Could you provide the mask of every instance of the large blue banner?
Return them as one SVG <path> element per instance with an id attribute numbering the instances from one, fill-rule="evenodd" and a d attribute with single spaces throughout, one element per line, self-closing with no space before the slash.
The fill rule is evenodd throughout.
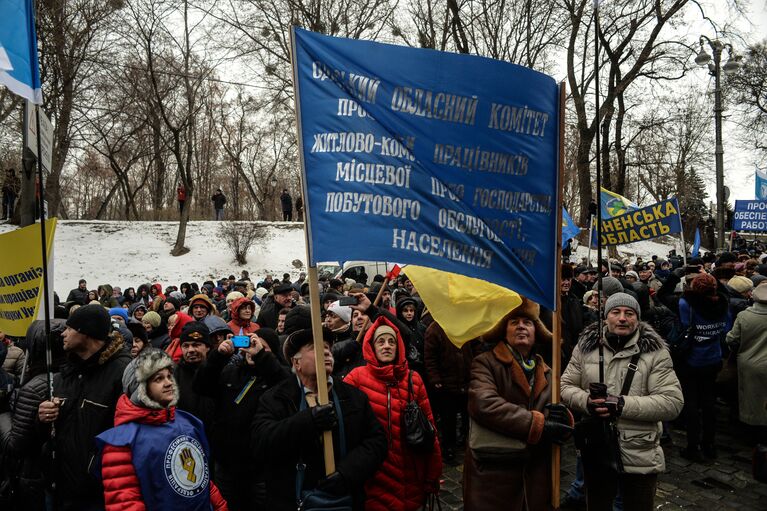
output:
<path id="1" fill-rule="evenodd" d="M 303 182 L 308 215 L 310 261 L 373 260 L 416 264 L 486 280 L 514 290 L 547 307 L 555 307 L 557 205 L 558 123 L 558 86 L 552 78 L 526 68 L 486 58 L 324 36 L 298 29 L 294 33 L 294 61 L 305 178 Z"/>
<path id="2" fill-rule="evenodd" d="M 735 200 L 735 209 L 733 217 L 733 231 L 746 231 L 767 232 L 767 200 Z"/>

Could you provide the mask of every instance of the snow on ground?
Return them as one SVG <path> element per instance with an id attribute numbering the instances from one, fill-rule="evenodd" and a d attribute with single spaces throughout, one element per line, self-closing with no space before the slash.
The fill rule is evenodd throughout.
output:
<path id="1" fill-rule="evenodd" d="M 210 221 L 197 221 L 188 223 L 186 243 L 191 252 L 178 257 L 171 256 L 170 252 L 176 237 L 178 222 L 59 221 L 54 242 L 54 288 L 62 300 L 81 278 L 87 278 L 89 289 L 94 289 L 100 284 L 108 283 L 123 288 L 134 287 L 147 282 L 158 282 L 164 285 L 178 285 L 183 282 L 202 282 L 209 279 L 214 280 L 233 274 L 238 276 L 243 269 L 248 270 L 253 278 L 261 278 L 268 273 L 279 277 L 287 271 L 294 280 L 300 270 L 292 265 L 293 260 L 306 261 L 305 242 L 302 224 L 287 222 L 260 222 L 266 230 L 263 239 L 257 240 L 248 253 L 248 264 L 241 266 L 237 264 L 218 232 L 221 223 Z M 681 246 L 678 238 L 668 236 L 617 247 L 622 258 L 640 256 L 647 260 L 653 253 L 665 258 L 671 248 L 679 250 Z M 577 262 L 587 255 L 588 247 L 578 246 L 575 253 Z M 7 232 L 15 227 L 7 224 L 0 224 L 0 233 Z M 596 262 L 596 250 L 592 250 L 592 261 Z M 602 255 L 607 258 L 607 248 Z"/>
<path id="2" fill-rule="evenodd" d="M 627 258 L 633 261 L 639 256 L 646 261 L 650 259 L 652 255 L 656 255 L 661 258 L 667 258 L 669 251 L 675 249 L 678 254 L 682 254 L 680 237 L 667 235 L 649 240 L 635 242 L 630 244 L 620 245 L 617 248 L 620 260 Z M 574 262 L 580 263 L 581 259 L 588 257 L 588 247 L 584 245 L 578 246 L 571 257 Z M 592 264 L 596 264 L 597 258 L 596 247 L 591 249 L 591 258 Z M 603 246 L 603 258 L 608 258 L 608 248 Z M 706 252 L 707 250 L 701 247 L 701 252 Z M 688 251 L 692 245 L 687 243 Z"/>
<path id="3" fill-rule="evenodd" d="M 178 222 L 63 221 L 58 220 L 54 244 L 54 289 L 63 300 L 71 289 L 77 286 L 79 278 L 86 278 L 89 289 L 95 289 L 98 285 L 107 283 L 125 288 L 134 287 L 147 282 L 158 282 L 165 286 L 195 281 L 199 284 L 208 279 L 215 280 L 231 274 L 238 276 L 243 269 L 248 270 L 253 278 L 262 277 L 268 273 L 281 277 L 287 271 L 294 280 L 300 270 L 292 266 L 292 260 L 306 261 L 305 242 L 302 224 L 286 222 L 261 222 L 265 227 L 265 237 L 256 242 L 248 253 L 248 264 L 239 266 L 217 232 L 221 223 L 210 221 L 189 222 L 185 244 L 191 252 L 178 257 L 171 256 L 170 251 L 176 239 Z M 14 226 L 1 224 L 0 233 L 10 231 Z"/>

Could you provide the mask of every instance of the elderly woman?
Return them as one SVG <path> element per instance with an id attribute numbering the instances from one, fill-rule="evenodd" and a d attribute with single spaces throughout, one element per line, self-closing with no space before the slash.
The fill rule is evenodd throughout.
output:
<path id="1" fill-rule="evenodd" d="M 507 315 L 485 338 L 490 341 L 498 341 L 494 349 L 475 358 L 472 365 L 468 397 L 468 409 L 471 422 L 464 468 L 464 505 L 466 510 L 542 510 L 551 508 L 550 496 L 551 442 L 564 442 L 571 434 L 574 419 L 563 404 L 551 405 L 551 370 L 535 352 L 536 344 L 551 343 L 551 335 L 539 318 L 540 306 L 524 298 L 522 304 Z"/>
<path id="2" fill-rule="evenodd" d="M 373 324 L 365 336 L 362 349 L 367 365 L 355 368 L 345 377 L 344 382 L 359 388 L 368 396 L 372 409 L 388 436 L 388 453 L 383 465 L 365 485 L 366 496 L 365 511 L 415 511 L 423 508 L 428 494 L 438 494 L 442 464 L 440 449 L 436 435 L 431 448 L 418 452 L 403 440 L 401 423 L 405 408 L 410 401 L 416 401 L 424 415 L 434 428 L 434 421 L 425 386 L 419 375 L 408 367 L 403 339 L 395 325 L 384 316 L 380 316 Z"/>

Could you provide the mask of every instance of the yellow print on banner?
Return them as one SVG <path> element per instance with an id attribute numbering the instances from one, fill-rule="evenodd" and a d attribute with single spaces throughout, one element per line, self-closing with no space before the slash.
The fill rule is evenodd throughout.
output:
<path id="1" fill-rule="evenodd" d="M 0 235 L 0 244 L 3 248 L 0 252 L 0 331 L 12 336 L 24 336 L 29 325 L 38 317 L 42 291 L 42 264 L 40 226 L 37 224 L 14 230 Z M 56 219 L 48 219 L 46 223 L 48 257 L 50 258 L 56 223 Z"/>
<path id="2" fill-rule="evenodd" d="M 674 232 L 678 232 L 679 214 L 675 200 L 667 200 L 644 208 L 602 221 L 601 226 L 601 241 L 603 245 L 614 245 L 625 244 L 657 237 Z"/>

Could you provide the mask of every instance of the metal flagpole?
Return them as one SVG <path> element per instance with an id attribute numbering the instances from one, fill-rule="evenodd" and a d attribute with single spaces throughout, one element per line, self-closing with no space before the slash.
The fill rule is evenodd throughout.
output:
<path id="1" fill-rule="evenodd" d="M 329 398 L 325 365 L 324 346 L 321 317 L 318 273 L 316 264 L 312 264 L 310 227 L 311 221 L 311 203 L 307 188 L 305 175 L 306 171 L 303 148 L 299 93 L 299 86 L 297 72 L 296 46 L 294 28 L 290 32 L 294 91 L 295 89 L 295 108 L 298 144 L 298 150 L 302 175 L 301 179 L 304 204 L 304 232 L 305 236 L 310 299 L 311 320 L 316 371 L 318 405 L 329 404 Z M 335 464 L 332 431 L 323 431 L 322 438 L 325 467 L 325 474 L 329 475 L 335 471 Z"/>
<path id="2" fill-rule="evenodd" d="M 594 219 L 594 215 L 590 215 L 589 231 L 588 238 L 588 253 L 587 258 L 588 262 L 588 266 L 591 267 L 591 261 L 592 243 L 593 235 Z"/>
<path id="3" fill-rule="evenodd" d="M 683 262 L 685 266 L 687 265 L 686 246 L 684 234 L 684 223 L 683 225 L 681 214 L 678 213 L 681 228 L 680 231 L 680 237 L 681 241 L 682 249 Z"/>
<path id="4" fill-rule="evenodd" d="M 599 65 L 599 0 L 595 0 L 594 5 L 594 34 L 595 42 L 594 69 L 596 130 L 595 131 L 595 150 L 596 172 L 596 192 L 599 199 L 597 206 L 597 247 L 598 289 L 599 300 L 598 301 L 598 330 L 601 338 L 603 334 L 603 277 L 601 269 L 602 257 L 602 242 L 600 229 L 602 220 L 601 195 L 601 188 L 602 177 L 601 172 L 600 139 L 601 134 L 600 123 Z M 609 274 L 609 263 L 607 267 Z"/>

